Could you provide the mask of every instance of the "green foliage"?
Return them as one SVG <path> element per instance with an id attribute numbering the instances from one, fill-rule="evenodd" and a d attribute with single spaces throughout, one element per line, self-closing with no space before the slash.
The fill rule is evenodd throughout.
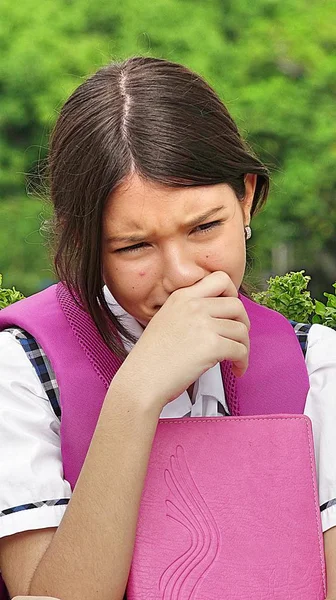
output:
<path id="1" fill-rule="evenodd" d="M 334 283 L 333 286 L 335 290 L 334 294 L 332 294 L 325 292 L 324 295 L 327 299 L 327 303 L 326 305 L 319 301 L 315 301 L 315 314 L 313 318 L 313 323 L 320 323 L 328 326 L 332 328 L 336 329 L 336 283 Z"/>
<path id="2" fill-rule="evenodd" d="M 314 310 L 314 304 L 307 287 L 310 280 L 310 276 L 304 276 L 304 271 L 296 272 L 292 272 L 282 276 L 271 277 L 267 282 L 269 285 L 267 290 L 253 295 L 253 299 L 259 303 L 283 314 L 286 318 L 302 322 L 308 322 Z"/>
<path id="3" fill-rule="evenodd" d="M 0 309 L 2 309 L 9 305 L 14 303 L 24 298 L 23 294 L 15 289 L 14 287 L 11 289 L 6 289 L 2 288 L 2 274 L 0 274 Z"/>
<path id="4" fill-rule="evenodd" d="M 319 323 L 330 327 L 336 329 L 336 295 L 325 292 L 324 295 L 327 299 L 326 305 L 317 300 L 313 300 L 307 287 L 311 278 L 305 275 L 303 270 L 299 272 L 290 272 L 283 276 L 279 276 L 271 277 L 268 281 L 268 287 L 266 291 L 252 294 L 253 299 L 260 304 L 279 312 L 287 318 L 298 322 L 311 323 Z M 336 293 L 336 282 L 333 286 Z"/>
<path id="5" fill-rule="evenodd" d="M 255 3 L 248 0 L 127 0 L 122 2 L 77 0 L 26 0 L 22 2 L 2 0 L 0 4 L 0 87 L 1 91 L 0 136 L 0 206 L 25 197 L 25 174 L 37 171 L 36 162 L 45 157 L 49 134 L 61 106 L 73 90 L 86 76 L 111 60 L 120 60 L 136 54 L 157 56 L 181 62 L 203 75 L 219 93 L 251 145 L 272 170 L 272 182 L 269 203 L 254 223 L 255 257 L 259 270 L 270 271 L 272 247 L 285 242 L 291 247 L 293 258 L 288 268 L 306 267 L 321 273 L 328 261 L 319 260 L 322 249 L 335 266 L 334 247 L 336 221 L 335 182 L 336 148 L 335 142 L 336 26 L 333 0 L 259 0 Z M 36 200 L 30 197 L 25 199 L 24 210 L 35 218 L 23 221 L 21 237 L 8 243 L 6 227 L 0 227 L 1 269 L 13 281 L 23 281 L 25 293 L 36 291 L 45 277 L 44 269 L 50 269 L 45 248 L 35 234 L 39 227 L 39 217 L 36 213 Z M 10 205 L 7 219 L 11 232 L 18 227 L 16 212 Z M 34 246 L 27 249 L 27 240 L 32 235 L 36 236 Z M 29 261 L 24 257 L 28 250 Z"/>
<path id="6" fill-rule="evenodd" d="M 54 281 L 53 271 L 48 255 L 48 240 L 45 233 L 40 231 L 44 221 L 50 217 L 50 209 L 46 204 L 35 198 L 31 199 L 24 197 L 14 197 L 0 201 L 0 241 L 1 245 L 0 264 L 0 271 L 5 274 L 8 287 L 19 284 L 21 290 L 25 295 L 29 295 L 39 290 Z"/>

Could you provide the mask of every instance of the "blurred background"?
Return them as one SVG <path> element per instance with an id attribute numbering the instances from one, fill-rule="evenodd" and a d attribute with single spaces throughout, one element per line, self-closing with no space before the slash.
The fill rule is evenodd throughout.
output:
<path id="1" fill-rule="evenodd" d="M 271 170 L 271 190 L 266 208 L 255 218 L 250 246 L 253 259 L 252 279 L 262 288 L 268 276 L 303 269 L 313 278 L 309 289 L 316 298 L 324 291 L 332 291 L 331 285 L 336 279 L 336 9 L 334 0 L 141 0 L 49 0 L 16 2 L 12 0 L 1 0 L 0 7 L 0 272 L 4 275 L 3 287 L 14 286 L 27 295 L 45 287 L 54 281 L 46 234 L 43 230 L 43 221 L 51 215 L 48 203 L 29 182 L 43 172 L 49 134 L 61 107 L 71 92 L 90 74 L 111 60 L 120 60 L 135 55 L 155 56 L 183 63 L 206 78 L 224 101 L 246 139 Z"/>

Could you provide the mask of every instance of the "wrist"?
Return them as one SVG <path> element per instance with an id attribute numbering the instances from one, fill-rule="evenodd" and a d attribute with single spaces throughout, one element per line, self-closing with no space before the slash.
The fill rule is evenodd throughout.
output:
<path id="1" fill-rule="evenodd" d="M 125 378 L 122 374 L 118 372 L 111 383 L 106 396 L 104 404 L 110 404 L 114 412 L 118 406 L 123 410 L 129 413 L 146 416 L 157 419 L 159 418 L 162 408 L 160 404 L 158 396 L 154 391 L 149 384 L 139 381 L 135 378 Z"/>

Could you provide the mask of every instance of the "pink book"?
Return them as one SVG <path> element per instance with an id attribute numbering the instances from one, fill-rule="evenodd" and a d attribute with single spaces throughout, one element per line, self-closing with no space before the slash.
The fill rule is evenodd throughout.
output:
<path id="1" fill-rule="evenodd" d="M 303 415 L 270 415 L 264 416 L 167 419 L 160 420 L 154 441 L 140 509 L 134 553 L 127 591 L 127 600 L 324 600 L 326 592 L 323 540 L 317 490 L 311 421 Z"/>

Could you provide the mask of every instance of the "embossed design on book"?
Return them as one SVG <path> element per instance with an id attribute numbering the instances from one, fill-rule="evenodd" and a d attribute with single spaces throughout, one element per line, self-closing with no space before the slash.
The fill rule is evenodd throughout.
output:
<path id="1" fill-rule="evenodd" d="M 159 587 L 162 600 L 179 600 L 183 598 L 190 600 L 195 597 L 196 591 L 214 562 L 219 552 L 220 532 L 215 520 L 207 504 L 195 483 L 187 463 L 183 447 L 178 445 L 174 454 L 170 458 L 170 466 L 165 470 L 164 477 L 170 493 L 166 501 L 167 517 L 172 519 L 181 524 L 190 533 L 190 544 L 186 551 L 168 566 L 160 578 Z"/>

